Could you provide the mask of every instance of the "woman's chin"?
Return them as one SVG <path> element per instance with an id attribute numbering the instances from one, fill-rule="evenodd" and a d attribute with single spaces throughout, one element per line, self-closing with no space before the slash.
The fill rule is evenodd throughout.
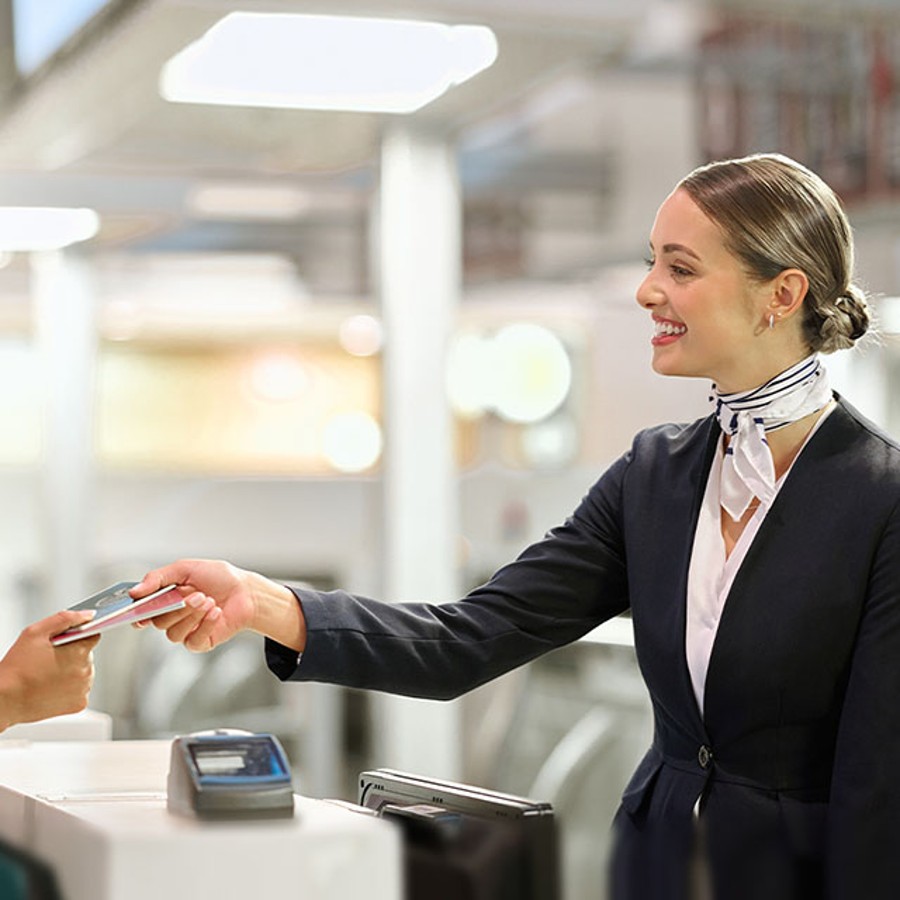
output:
<path id="1" fill-rule="evenodd" d="M 687 374 L 677 362 L 670 354 L 660 353 L 654 353 L 651 364 L 653 371 L 658 374 L 664 376 L 679 376 Z"/>

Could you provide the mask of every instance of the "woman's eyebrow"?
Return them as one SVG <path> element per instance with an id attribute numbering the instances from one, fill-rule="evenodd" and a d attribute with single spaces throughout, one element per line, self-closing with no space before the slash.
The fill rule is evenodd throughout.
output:
<path id="1" fill-rule="evenodd" d="M 694 251 L 685 245 L 676 243 L 669 243 L 662 246 L 662 253 L 683 253 L 692 257 L 698 261 L 700 261 L 700 256 Z"/>
<path id="2" fill-rule="evenodd" d="M 661 253 L 676 253 L 680 252 L 690 256 L 699 261 L 701 261 L 701 257 L 697 253 L 687 246 L 679 243 L 667 243 L 662 246 Z M 648 245 L 651 252 L 654 252 L 653 242 L 649 240 Z"/>

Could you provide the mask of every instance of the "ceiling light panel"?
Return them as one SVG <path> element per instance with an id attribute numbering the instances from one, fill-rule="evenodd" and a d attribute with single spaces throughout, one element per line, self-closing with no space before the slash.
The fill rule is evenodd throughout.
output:
<path id="1" fill-rule="evenodd" d="M 412 113 L 491 65 L 497 57 L 497 41 L 491 29 L 476 25 L 449 25 L 418 21 L 273 13 L 263 14 L 234 12 L 224 17 L 199 39 L 168 60 L 160 75 L 160 94 L 169 101 L 246 106 L 397 113 Z"/>
<path id="2" fill-rule="evenodd" d="M 28 207 L 0 207 L 0 251 L 36 251 L 60 249 L 71 244 L 89 239 L 95 235 L 99 228 L 99 217 L 94 210 L 83 208 Z"/>

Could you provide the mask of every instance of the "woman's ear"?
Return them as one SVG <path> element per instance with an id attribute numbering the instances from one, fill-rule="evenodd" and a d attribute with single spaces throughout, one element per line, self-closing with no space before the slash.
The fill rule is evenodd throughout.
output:
<path id="1" fill-rule="evenodd" d="M 776 319 L 786 319 L 800 309 L 808 291 L 809 285 L 808 279 L 805 273 L 798 269 L 785 269 L 772 282 L 772 292 L 769 303 L 769 313 L 774 315 Z"/>

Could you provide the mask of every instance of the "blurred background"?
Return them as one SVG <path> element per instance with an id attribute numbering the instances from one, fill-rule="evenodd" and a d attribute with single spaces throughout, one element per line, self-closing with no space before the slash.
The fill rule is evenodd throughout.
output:
<path id="1" fill-rule="evenodd" d="M 0 641 L 7 645 L 25 624 L 120 579 L 137 581 L 147 569 L 182 556 L 217 556 L 280 579 L 395 599 L 448 600 L 474 585 L 563 518 L 641 426 L 706 414 L 708 384 L 656 377 L 649 369 L 650 320 L 633 302 L 655 210 L 677 180 L 701 161 L 759 151 L 781 151 L 817 169 L 842 195 L 856 230 L 859 280 L 871 293 L 879 332 L 826 362 L 836 387 L 889 433 L 900 434 L 900 298 L 900 8 L 895 0 L 343 0 L 0 0 Z M 92 707 L 113 716 L 115 738 L 157 738 L 216 725 L 277 732 L 285 742 L 303 793 L 355 799 L 355 777 L 363 766 L 389 765 L 551 800 L 562 821 L 566 900 L 601 896 L 607 825 L 627 776 L 649 740 L 647 707 L 625 619 L 450 704 L 403 701 L 318 685 L 281 685 L 265 670 L 259 638 L 248 636 L 205 656 L 190 655 L 152 631 L 112 631 L 99 645 Z M 234 11 L 411 19 L 491 28 L 497 50 L 492 65 L 413 112 L 331 110 L 164 100 L 160 78 L 170 61 Z M 74 237 L 28 242 L 21 219 L 5 230 L 4 212 L 34 207 L 80 210 Z M 238 39 L 224 63 L 233 77 L 250 79 L 267 64 Z M 282 76 L 314 65 L 299 51 L 280 63 Z M 331 54 L 337 70 L 353 70 L 357 56 Z"/>

